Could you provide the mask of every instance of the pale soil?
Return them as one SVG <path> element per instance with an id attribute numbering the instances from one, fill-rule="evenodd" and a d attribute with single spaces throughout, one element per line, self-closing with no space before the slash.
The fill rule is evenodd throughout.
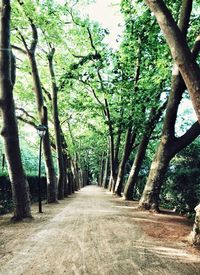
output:
<path id="1" fill-rule="evenodd" d="M 14 224 L 9 221 L 10 215 L 0 216 L 0 274 L 6 275 L 13 274 L 38 275 L 42 274 L 93 275 L 113 275 L 158 274 L 181 275 L 200 274 L 200 252 L 192 248 L 186 243 L 186 237 L 191 229 L 191 225 L 184 217 L 180 217 L 169 214 L 155 214 L 137 211 L 135 202 L 125 202 L 121 199 L 114 198 L 104 190 L 95 186 L 88 186 L 69 198 L 57 204 L 51 205 L 43 205 L 44 214 L 38 214 L 36 206 L 33 207 L 34 220 Z"/>

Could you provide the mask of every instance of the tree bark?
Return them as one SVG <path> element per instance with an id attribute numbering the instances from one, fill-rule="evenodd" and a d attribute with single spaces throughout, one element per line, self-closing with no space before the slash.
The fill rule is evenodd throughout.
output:
<path id="1" fill-rule="evenodd" d="M 66 174 L 67 172 L 68 189 L 68 193 L 69 195 L 73 193 L 74 193 L 74 179 L 71 167 L 71 159 L 68 153 L 68 146 L 66 141 L 65 138 L 64 134 L 61 127 L 60 128 L 61 138 L 62 144 L 62 148 L 63 154 L 65 165 L 65 169 L 67 169 Z"/>
<path id="2" fill-rule="evenodd" d="M 122 158 L 119 166 L 117 178 L 115 189 L 115 194 L 119 196 L 121 196 L 122 189 L 123 185 L 123 182 L 125 170 L 126 165 L 132 150 L 134 142 L 135 142 L 136 134 L 134 130 L 131 126 L 130 126 L 127 131 L 125 144 L 124 146 L 124 150 Z"/>
<path id="3" fill-rule="evenodd" d="M 100 170 L 99 178 L 98 185 L 101 186 L 103 185 L 103 181 L 104 171 L 105 165 L 104 152 L 101 157 Z"/>
<path id="4" fill-rule="evenodd" d="M 1 56 L 0 57 L 0 83 L 1 89 L 0 100 L 0 104 L 2 115 L 2 127 L 1 134 L 3 138 L 8 169 L 9 177 L 11 182 L 14 207 L 14 214 L 13 219 L 17 220 L 21 220 L 24 218 L 31 217 L 30 201 L 29 194 L 29 189 L 27 181 L 24 172 L 22 164 L 19 142 L 17 121 L 15 114 L 15 109 L 13 95 L 13 89 L 15 81 L 15 65 L 14 56 L 12 56 L 10 44 L 10 14 L 11 8 L 9 0 L 1 0 L 1 20 L 0 43 Z"/>
<path id="5" fill-rule="evenodd" d="M 47 131 L 43 140 L 43 146 L 45 161 L 45 165 L 47 177 L 47 181 L 48 197 L 47 199 L 48 203 L 52 203 L 57 201 L 57 193 L 56 176 L 55 172 L 54 167 L 51 150 L 49 131 Z M 44 125 L 48 126 L 48 118 L 47 109 L 44 105 L 43 101 L 43 97 L 40 79 L 36 61 L 35 59 L 35 55 L 31 52 L 29 50 L 28 55 L 31 67 L 35 93 L 36 93 L 36 100 L 39 117 L 40 123 Z"/>
<path id="6" fill-rule="evenodd" d="M 44 105 L 43 95 L 39 73 L 35 56 L 35 51 L 37 46 L 38 40 L 38 34 L 37 29 L 31 18 L 26 14 L 27 18 L 30 23 L 31 31 L 32 29 L 32 40 L 29 48 L 26 41 L 21 33 L 19 31 L 19 35 L 25 47 L 25 51 L 20 49 L 23 53 L 27 52 L 26 53 L 29 59 L 33 81 L 34 90 L 36 95 L 36 101 L 37 107 L 40 123 L 48 127 L 47 122 L 48 124 L 48 116 L 47 109 Z M 49 131 L 47 131 L 43 140 L 43 145 L 45 160 L 45 164 L 47 179 L 47 192 L 48 196 L 46 201 L 50 203 L 53 202 L 57 202 L 57 195 L 56 176 L 52 157 L 51 146 L 50 142 Z M 19 6 L 20 4 L 23 8 L 24 2 L 18 0 Z"/>
<path id="7" fill-rule="evenodd" d="M 192 233 L 191 231 L 192 242 L 194 245 L 198 245 L 199 247 L 200 243 L 200 204 L 196 206 L 195 209 L 196 214 L 195 217 L 195 221 L 194 223 Z"/>
<path id="8" fill-rule="evenodd" d="M 116 178 L 115 156 L 114 139 L 113 126 L 111 122 L 110 112 L 108 104 L 107 99 L 105 99 L 105 111 L 108 123 L 110 144 L 110 169 L 111 173 L 110 174 L 109 184 L 108 188 L 110 192 L 111 190 Z"/>
<path id="9" fill-rule="evenodd" d="M 169 162 L 172 157 L 173 156 L 169 154 L 170 147 L 170 143 L 166 141 L 167 140 L 163 138 L 160 143 L 151 165 L 150 172 L 141 198 L 139 202 L 139 208 L 150 210 L 159 211 L 159 197 L 160 191 L 168 166 Z"/>
<path id="10" fill-rule="evenodd" d="M 103 179 L 103 184 L 102 184 L 105 189 L 108 187 L 108 179 L 109 165 L 109 151 L 108 149 L 105 165 L 105 167 Z"/>
<path id="11" fill-rule="evenodd" d="M 124 191 L 124 199 L 127 200 L 132 200 L 133 198 L 134 189 L 142 163 L 145 156 L 146 151 L 148 143 L 149 143 L 150 135 L 144 134 L 141 141 L 137 152 L 129 175 L 128 180 L 125 186 Z"/>
<path id="12" fill-rule="evenodd" d="M 141 168 L 143 160 L 144 160 L 148 144 L 153 131 L 163 112 L 166 107 L 166 105 L 167 101 L 166 100 L 159 109 L 154 108 L 154 107 L 151 109 L 150 116 L 146 124 L 144 132 L 133 163 L 128 180 L 125 186 L 124 192 L 124 196 L 125 200 L 132 200 L 133 198 L 135 185 L 138 178 L 139 172 Z M 159 97 L 160 99 L 160 94 Z"/>
<path id="13" fill-rule="evenodd" d="M 67 196 L 68 191 L 67 184 L 67 178 L 66 169 L 64 161 L 62 146 L 62 143 L 60 131 L 60 125 L 58 107 L 58 98 L 57 94 L 58 92 L 58 88 L 56 84 L 55 74 L 54 70 L 53 61 L 55 50 L 53 47 L 48 55 L 49 70 L 50 72 L 52 85 L 52 89 L 53 97 L 52 95 L 53 105 L 53 119 L 55 135 L 56 150 L 57 154 L 58 168 L 58 178 L 57 182 L 58 190 L 58 199 L 65 199 L 63 198 Z"/>

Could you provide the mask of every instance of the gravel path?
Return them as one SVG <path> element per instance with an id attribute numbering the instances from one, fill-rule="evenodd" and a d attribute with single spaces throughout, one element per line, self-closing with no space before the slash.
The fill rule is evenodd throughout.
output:
<path id="1" fill-rule="evenodd" d="M 35 221 L 16 225 L 0 226 L 0 233 L 3 233 L 4 239 L 0 237 L 0 274 L 5 275 L 33 275 L 50 274 L 85 275 L 124 275 L 147 274 L 191 275 L 200 274 L 200 258 L 196 255 L 191 254 L 185 249 L 186 244 L 178 242 L 169 244 L 163 241 L 154 239 L 149 237 L 144 234 L 139 224 L 135 219 L 139 219 L 138 214 L 128 207 L 121 207 L 113 202 L 110 195 L 100 188 L 93 186 L 89 186 L 84 188 L 73 197 L 65 200 L 59 204 L 55 206 L 55 213 L 49 214 L 47 205 L 46 213 L 36 216 Z M 16 234 L 16 238 L 9 239 L 9 230 Z M 44 219 L 46 214 L 49 219 Z M 4 241 L 7 235 L 7 242 Z"/>

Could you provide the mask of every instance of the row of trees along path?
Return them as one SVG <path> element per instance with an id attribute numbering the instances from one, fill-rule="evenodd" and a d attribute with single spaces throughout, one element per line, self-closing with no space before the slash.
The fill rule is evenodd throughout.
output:
<path id="1" fill-rule="evenodd" d="M 37 10 L 34 2 L 17 0 L 13 5 L 9 1 L 1 0 L 0 77 L 1 89 L 0 104 L 2 116 L 2 126 L 1 134 L 3 138 L 8 170 L 11 183 L 14 208 L 13 220 L 22 220 L 27 217 L 31 218 L 31 211 L 28 185 L 24 171 L 20 152 L 18 128 L 17 124 L 13 91 L 16 80 L 16 59 L 13 52 L 27 61 L 33 85 L 34 96 L 36 101 L 36 111 L 33 116 L 21 107 L 24 116 L 17 118 L 34 127 L 39 123 L 46 125 L 53 124 L 54 134 L 48 130 L 43 142 L 48 191 L 47 202 L 53 203 L 70 195 L 85 185 L 98 174 L 98 183 L 119 196 L 124 192 L 124 198 L 128 200 L 133 199 L 137 179 L 150 141 L 158 123 L 163 119 L 163 126 L 159 143 L 152 161 L 148 178 L 139 202 L 139 208 L 143 210 L 151 210 L 159 212 L 159 196 L 170 161 L 177 153 L 196 139 L 200 132 L 200 70 L 197 60 L 200 48 L 199 35 L 190 47 L 194 37 L 189 32 L 189 27 L 192 23 L 191 16 L 193 8 L 193 0 L 182 0 L 180 5 L 176 6 L 178 22 L 177 24 L 164 1 L 145 0 L 146 6 L 142 3 L 144 11 L 140 17 L 131 1 L 122 0 L 121 5 L 125 23 L 124 38 L 120 50 L 115 54 L 107 49 L 102 40 L 107 33 L 96 24 L 80 18 L 78 14 L 73 10 L 74 6 L 56 5 L 53 1 L 45 2 L 40 6 L 41 14 L 32 12 Z M 76 119 L 70 123 L 70 118 L 66 112 L 66 106 L 74 105 L 66 95 L 77 88 L 80 84 L 84 91 L 89 93 L 94 105 L 80 93 L 87 104 L 80 103 L 83 110 L 91 108 L 95 117 L 101 120 L 103 131 L 98 131 L 92 123 L 88 124 L 94 136 L 101 138 L 99 147 L 95 144 L 92 136 L 88 147 L 81 151 L 81 147 L 74 136 L 71 126 Z M 146 86 L 155 70 L 149 70 L 148 74 L 143 72 L 147 56 L 151 56 L 149 63 L 150 68 L 154 56 L 162 53 L 169 63 L 168 49 L 161 37 L 159 25 L 164 35 L 174 61 L 169 96 L 163 101 L 162 90 L 169 86 L 168 73 L 163 71 L 163 76 L 152 86 Z M 66 45 L 62 38 L 63 32 L 55 38 L 54 32 L 59 25 L 65 30 L 64 26 L 74 24 L 66 35 L 76 38 L 83 36 L 87 45 L 84 49 L 84 55 L 75 53 L 70 49 L 71 56 L 69 60 L 70 64 L 63 63 L 63 57 L 54 62 L 57 47 L 62 43 L 62 48 Z M 180 137 L 176 137 L 175 130 L 178 109 L 185 89 L 189 94 L 198 120 Z M 47 69 L 50 76 L 51 94 L 42 84 L 42 79 L 40 75 L 36 51 L 38 47 L 39 35 L 42 35 L 43 53 L 48 63 Z M 197 205 L 195 221 L 192 234 L 192 243 L 198 245 L 200 241 L 200 207 Z M 127 181 L 124 186 L 124 178 L 126 167 L 133 150 L 137 150 L 133 164 Z M 56 176 L 52 155 L 52 147 L 56 152 L 58 176 Z M 59 61 L 62 75 L 57 82 L 54 64 L 58 65 Z M 11 28 L 10 15 L 13 15 L 14 32 L 21 43 L 17 44 Z M 92 142 L 95 154 L 101 155 L 94 166 L 94 156 L 90 158 Z M 58 92 L 71 103 L 63 107 L 63 102 L 58 100 Z M 67 127 L 71 142 L 71 149 L 63 125 L 67 120 Z M 23 29 L 17 26 L 21 19 L 24 23 Z M 61 124 L 61 112 L 67 117 Z M 158 38 L 162 40 L 161 47 L 157 46 Z M 169 8 L 173 7 L 174 3 L 169 0 Z M 52 23 L 50 28 L 46 28 L 50 19 Z M 43 16 L 46 9 L 48 17 Z M 79 38 L 79 47 L 83 45 Z M 28 34 L 22 31 L 28 29 Z M 114 68 L 110 68 L 111 61 Z"/>

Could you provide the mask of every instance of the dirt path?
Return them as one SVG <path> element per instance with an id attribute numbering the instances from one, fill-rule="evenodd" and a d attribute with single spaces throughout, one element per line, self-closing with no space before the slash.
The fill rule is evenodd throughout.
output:
<path id="1" fill-rule="evenodd" d="M 200 257 L 186 250 L 186 243 L 175 241 L 167 242 L 161 239 L 157 239 L 149 236 L 144 233 L 144 224 L 141 223 L 145 218 L 145 214 L 135 211 L 132 206 L 117 202 L 111 198 L 111 195 L 107 193 L 100 188 L 93 186 L 89 186 L 84 188 L 74 196 L 54 206 L 44 205 L 44 214 L 34 214 L 35 218 L 33 221 L 27 221 L 20 224 L 11 224 L 6 216 L 0 218 L 0 274 L 7 275 L 12 274 L 39 275 L 43 274 L 92 275 L 112 275 L 159 274 L 181 275 L 200 274 Z"/>

